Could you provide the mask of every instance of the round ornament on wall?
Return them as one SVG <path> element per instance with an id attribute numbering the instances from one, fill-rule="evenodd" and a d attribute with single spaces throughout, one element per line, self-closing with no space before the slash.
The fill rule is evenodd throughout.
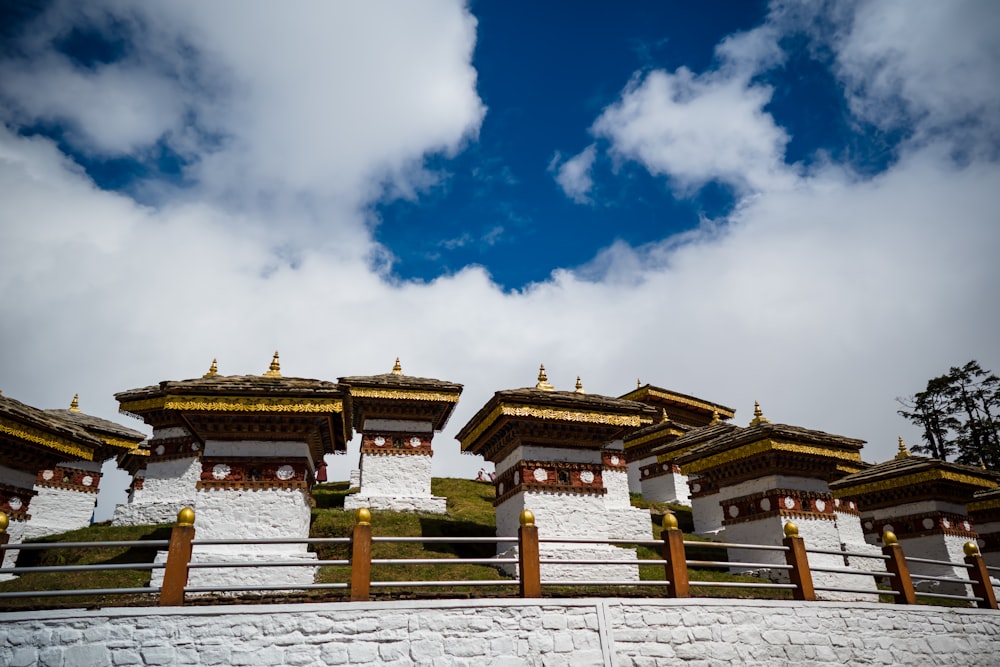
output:
<path id="1" fill-rule="evenodd" d="M 91 486 L 93 483 L 93 478 L 88 475 L 83 477 L 81 481 L 84 486 Z"/>
<path id="2" fill-rule="evenodd" d="M 930 518 L 924 518 L 922 522 L 923 527 L 926 529 L 932 529 L 934 526 L 934 521 Z"/>
<path id="3" fill-rule="evenodd" d="M 594 480 L 594 473 L 588 470 L 585 470 L 580 472 L 580 479 L 583 483 L 587 484 L 591 484 Z"/>
<path id="4" fill-rule="evenodd" d="M 533 473 L 534 479 L 539 482 L 543 482 L 548 479 L 548 475 L 547 471 L 543 468 L 536 468 Z"/>
<path id="5" fill-rule="evenodd" d="M 155 448 L 156 455 L 157 454 L 162 456 L 165 452 L 165 446 L 161 444 Z"/>
<path id="6" fill-rule="evenodd" d="M 769 511 L 771 508 L 771 504 L 770 499 L 765 497 L 760 502 L 760 506 L 763 511 Z"/>
<path id="7" fill-rule="evenodd" d="M 615 455 L 611 456 L 610 461 L 612 465 L 618 465 L 620 461 L 619 457 Z"/>
<path id="8" fill-rule="evenodd" d="M 54 476 L 54 471 L 52 470 L 44 470 L 42 473 L 42 478 L 47 481 L 52 479 Z"/>
<path id="9" fill-rule="evenodd" d="M 410 446 L 415 448 L 420 446 L 422 444 L 420 438 L 418 437 L 412 437 L 409 442 L 410 442 Z"/>
<path id="10" fill-rule="evenodd" d="M 794 509 L 795 505 L 795 501 L 791 496 L 786 496 L 783 501 L 786 509 Z"/>
<path id="11" fill-rule="evenodd" d="M 13 510 L 18 510 L 24 505 L 20 498 L 16 496 L 12 496 L 8 501 L 9 507 Z"/>
<path id="12" fill-rule="evenodd" d="M 516 485 L 520 483 L 520 480 L 519 471 L 515 471 L 513 474 L 513 483 Z"/>
<path id="13" fill-rule="evenodd" d="M 216 464 L 213 468 L 212 473 L 213 477 L 218 480 L 225 479 L 231 473 L 231 469 L 229 465 L 225 464 Z"/>
<path id="14" fill-rule="evenodd" d="M 374 439 L 374 444 L 377 446 L 381 447 L 385 445 L 386 441 L 384 437 L 380 436 L 376 436 Z"/>
<path id="15" fill-rule="evenodd" d="M 824 500 L 820 499 L 815 499 L 814 504 L 815 508 L 818 512 L 822 512 L 826 509 L 826 504 Z"/>
<path id="16" fill-rule="evenodd" d="M 277 469 L 275 474 L 278 479 L 283 481 L 287 481 L 295 476 L 295 471 L 293 467 L 289 465 L 282 465 Z"/>
<path id="17" fill-rule="evenodd" d="M 728 509 L 729 516 L 734 518 L 738 516 L 739 514 L 739 508 L 735 505 L 731 505 Z"/>

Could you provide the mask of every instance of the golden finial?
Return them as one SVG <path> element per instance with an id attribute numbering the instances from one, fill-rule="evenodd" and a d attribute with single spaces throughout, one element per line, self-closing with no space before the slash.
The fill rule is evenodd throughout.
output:
<path id="1" fill-rule="evenodd" d="M 78 393 L 75 393 L 70 405 L 69 410 L 71 412 L 80 412 L 79 404 Z"/>
<path id="2" fill-rule="evenodd" d="M 895 457 L 895 459 L 899 459 L 909 457 L 910 453 L 907 448 L 901 435 L 898 438 L 898 452 Z"/>
<path id="3" fill-rule="evenodd" d="M 981 470 L 986 470 L 987 468 L 984 461 L 982 457 L 980 457 L 978 464 Z"/>
<path id="4" fill-rule="evenodd" d="M 520 525 L 526 527 L 535 525 L 535 519 L 533 513 L 529 510 L 525 509 L 520 513 L 519 520 Z"/>
<path id="5" fill-rule="evenodd" d="M 662 518 L 661 526 L 663 530 L 675 530 L 679 528 L 679 524 L 675 514 L 672 512 L 668 511 Z"/>
<path id="6" fill-rule="evenodd" d="M 207 373 L 203 375 L 203 379 L 204 378 L 214 377 L 218 375 L 217 359 L 213 358 L 209 369 Z"/>
<path id="7" fill-rule="evenodd" d="M 4 534 L 7 530 L 9 523 L 9 518 L 5 512 L 0 511 L 0 534 Z"/>
<path id="8" fill-rule="evenodd" d="M 753 411 L 754 416 L 750 423 L 750 426 L 754 426 L 756 425 L 770 423 L 770 420 L 764 417 L 758 401 L 755 400 L 754 405 L 755 403 L 754 413 Z"/>
<path id="9" fill-rule="evenodd" d="M 883 545 L 888 546 L 898 545 L 898 539 L 895 533 L 890 530 L 884 530 L 882 535 L 882 539 Z"/>
<path id="10" fill-rule="evenodd" d="M 963 550 L 966 556 L 975 556 L 980 554 L 980 550 L 977 544 L 972 541 L 967 541 L 963 546 Z"/>
<path id="11" fill-rule="evenodd" d="M 357 510 L 356 515 L 356 521 L 358 525 L 371 525 L 371 513 L 369 509 L 362 507 Z"/>
<path id="12" fill-rule="evenodd" d="M 799 537 L 799 530 L 796 524 L 790 521 L 789 521 L 784 524 L 783 531 L 785 537 Z"/>
<path id="13" fill-rule="evenodd" d="M 278 351 L 275 351 L 271 362 L 269 366 L 269 370 L 264 373 L 264 377 L 281 377 L 280 369 L 279 356 Z"/>
<path id="14" fill-rule="evenodd" d="M 586 393 L 583 388 L 582 382 L 580 376 L 578 376 L 576 382 L 575 389 L 575 393 L 584 394 Z"/>
<path id="15" fill-rule="evenodd" d="M 179 527 L 191 527 L 194 525 L 195 517 L 195 511 L 190 507 L 184 507 L 178 512 L 176 525 Z"/>
<path id="16" fill-rule="evenodd" d="M 637 389 L 641 388 L 642 384 L 641 383 L 641 379 L 639 378 L 637 378 Z"/>
<path id="17" fill-rule="evenodd" d="M 717 409 L 713 409 L 712 416 L 710 423 L 710 425 L 718 424 L 720 421 L 720 414 Z"/>
<path id="18" fill-rule="evenodd" d="M 548 382 L 547 376 L 545 370 L 544 365 L 540 363 L 540 367 L 538 376 L 538 380 L 535 388 L 547 391 L 551 391 L 554 390 L 554 386 Z"/>
<path id="19" fill-rule="evenodd" d="M 394 375 L 403 375 L 399 357 L 396 357 L 394 365 L 391 372 Z"/>

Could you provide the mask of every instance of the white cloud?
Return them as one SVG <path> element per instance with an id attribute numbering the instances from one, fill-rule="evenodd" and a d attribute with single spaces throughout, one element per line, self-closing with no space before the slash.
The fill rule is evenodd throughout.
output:
<path id="1" fill-rule="evenodd" d="M 591 201 L 589 194 L 593 186 L 591 172 L 596 156 L 596 146 L 592 144 L 581 152 L 565 161 L 561 161 L 561 157 L 558 153 L 550 163 L 549 170 L 555 172 L 556 181 L 567 196 L 577 203 L 585 204 Z"/>

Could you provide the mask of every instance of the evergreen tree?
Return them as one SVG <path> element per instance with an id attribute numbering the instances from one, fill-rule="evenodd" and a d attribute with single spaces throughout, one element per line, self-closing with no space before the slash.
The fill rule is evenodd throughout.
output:
<path id="1" fill-rule="evenodd" d="M 1000 469 L 1000 378 L 986 370 L 973 360 L 961 367 L 952 367 L 947 374 L 930 379 L 925 390 L 897 400 L 903 407 L 898 413 L 923 430 L 923 443 L 912 447 L 914 452 L 923 453 L 945 460 L 953 455 L 959 463 L 975 465 L 981 461 L 989 468 Z"/>

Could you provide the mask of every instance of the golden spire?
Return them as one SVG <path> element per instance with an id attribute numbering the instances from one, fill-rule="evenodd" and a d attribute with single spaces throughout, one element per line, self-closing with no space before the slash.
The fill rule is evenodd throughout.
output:
<path id="1" fill-rule="evenodd" d="M 984 461 L 982 457 L 980 457 L 978 463 L 979 466 L 981 470 L 986 470 L 987 468 Z"/>
<path id="2" fill-rule="evenodd" d="M 403 375 L 399 357 L 396 357 L 394 365 L 391 372 L 394 375 Z"/>
<path id="3" fill-rule="evenodd" d="M 280 368 L 279 358 L 279 354 L 277 349 L 274 354 L 271 362 L 269 366 L 269 370 L 264 373 L 264 377 L 281 377 Z"/>
<path id="4" fill-rule="evenodd" d="M 720 422 L 720 415 L 717 409 L 713 409 L 712 416 L 710 423 L 711 426 Z"/>
<path id="5" fill-rule="evenodd" d="M 754 426 L 756 425 L 770 423 L 770 420 L 764 417 L 760 406 L 759 402 L 755 401 L 754 416 L 750 423 L 750 426 Z"/>
<path id="6" fill-rule="evenodd" d="M 214 377 L 218 375 L 217 360 L 216 358 L 213 358 L 209 369 L 207 373 L 203 375 L 203 379 L 204 378 Z"/>
<path id="7" fill-rule="evenodd" d="M 74 395 L 69 408 L 69 411 L 74 412 L 81 412 L 79 406 L 78 393 Z"/>
<path id="8" fill-rule="evenodd" d="M 642 384 L 641 383 L 641 379 L 639 378 L 637 378 L 637 389 L 641 388 Z"/>
<path id="9" fill-rule="evenodd" d="M 901 435 L 898 439 L 898 452 L 895 457 L 897 459 L 905 458 L 910 456 L 910 453 L 907 448 Z"/>
<path id="10" fill-rule="evenodd" d="M 548 382 L 547 376 L 545 370 L 544 365 L 540 363 L 537 385 L 536 383 L 535 388 L 547 391 L 551 391 L 554 390 L 554 386 Z"/>
<path id="11" fill-rule="evenodd" d="M 584 394 L 586 393 L 583 388 L 582 382 L 580 376 L 578 376 L 576 382 L 575 389 L 575 393 Z"/>

